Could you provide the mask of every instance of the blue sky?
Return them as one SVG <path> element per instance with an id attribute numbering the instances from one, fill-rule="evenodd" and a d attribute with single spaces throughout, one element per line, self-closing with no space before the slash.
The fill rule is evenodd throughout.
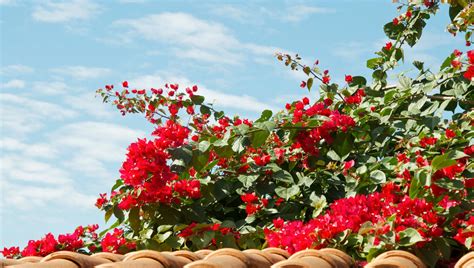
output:
<path id="1" fill-rule="evenodd" d="M 239 114 L 253 118 L 263 109 L 280 109 L 287 102 L 307 94 L 298 86 L 304 75 L 290 71 L 272 56 L 277 50 L 298 53 L 310 64 L 319 58 L 322 69 L 329 69 L 333 81 L 343 81 L 344 74 L 369 75 L 364 61 L 386 42 L 382 26 L 397 15 L 396 6 L 387 0 L 339 1 L 167 1 L 126 0 L 108 1 L 89 0 L 49 1 L 0 0 L 1 53 L 0 62 L 0 195 L 0 246 L 25 245 L 29 239 L 37 239 L 50 230 L 55 234 L 70 232 L 78 225 L 97 223 L 104 227 L 103 214 L 93 206 L 98 193 L 108 192 L 116 178 L 128 144 L 150 132 L 151 128 L 140 116 L 123 117 L 110 106 L 102 104 L 95 96 L 95 90 L 104 85 L 128 80 L 132 87 L 159 87 L 168 81 L 186 85 L 198 84 L 209 101 L 231 114 Z M 438 66 L 455 47 L 463 48 L 463 42 L 452 38 L 444 29 L 449 20 L 445 8 L 430 22 L 420 43 L 406 52 L 406 61 L 411 62 L 415 58 L 426 62 L 428 66 Z M 401 70 L 414 70 L 407 63 Z"/>

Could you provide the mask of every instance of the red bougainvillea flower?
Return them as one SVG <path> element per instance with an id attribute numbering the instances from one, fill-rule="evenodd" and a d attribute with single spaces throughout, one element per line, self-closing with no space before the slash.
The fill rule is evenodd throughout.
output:
<path id="1" fill-rule="evenodd" d="M 112 233 L 107 233 L 103 238 L 101 242 L 102 249 L 104 252 L 119 253 L 123 253 L 125 252 L 120 252 L 121 247 L 123 246 L 128 249 L 131 250 L 135 249 L 136 246 L 135 243 L 127 241 L 123 236 L 123 230 L 117 228 L 116 227 Z"/>
<path id="2" fill-rule="evenodd" d="M 306 86 L 306 81 L 302 81 L 300 85 L 301 88 L 305 88 Z"/>
<path id="3" fill-rule="evenodd" d="M 456 60 L 452 60 L 451 62 L 451 66 L 455 69 L 459 69 L 462 65 L 462 63 L 460 61 Z"/>
<path id="4" fill-rule="evenodd" d="M 463 76 L 468 80 L 472 81 L 474 77 L 474 65 L 470 65 L 466 71 Z"/>
<path id="5" fill-rule="evenodd" d="M 425 137 L 421 139 L 419 143 L 421 147 L 425 148 L 426 147 L 431 146 L 435 144 L 436 144 L 437 140 L 437 138 L 433 137 Z"/>
<path id="6" fill-rule="evenodd" d="M 446 130 L 445 134 L 448 139 L 454 138 L 456 135 L 454 131 L 450 129 L 446 129 Z"/>
<path id="7" fill-rule="evenodd" d="M 453 55 L 456 57 L 458 57 L 462 55 L 462 52 L 456 49 L 453 51 Z"/>
<path id="8" fill-rule="evenodd" d="M 353 81 L 353 77 L 350 75 L 345 75 L 345 81 L 349 84 Z"/>
<path id="9" fill-rule="evenodd" d="M 105 193 L 101 193 L 103 194 L 100 194 L 98 199 L 97 200 L 95 204 L 95 206 L 99 208 L 99 209 L 102 208 L 103 205 L 108 202 L 107 198 L 107 194 Z"/>
<path id="10" fill-rule="evenodd" d="M 391 42 L 387 42 L 384 47 L 385 50 L 390 51 L 392 47 L 392 43 Z"/>
<path id="11" fill-rule="evenodd" d="M 468 50 L 470 51 L 466 51 L 468 52 L 466 53 L 470 64 L 474 64 L 474 50 Z"/>
<path id="12" fill-rule="evenodd" d="M 1 252 L 5 258 L 13 258 L 19 255 L 20 253 L 20 251 L 19 247 L 12 247 L 8 248 L 4 247 L 4 248 Z"/>
<path id="13" fill-rule="evenodd" d="M 326 75 L 322 77 L 322 83 L 325 84 L 329 84 L 330 80 L 330 76 L 328 75 Z"/>
<path id="14" fill-rule="evenodd" d="M 396 16 L 396 18 L 394 18 L 392 22 L 394 25 L 398 25 L 399 24 L 399 20 Z"/>
<path id="15" fill-rule="evenodd" d="M 124 88 L 128 88 L 129 86 L 128 81 L 124 81 L 123 80 L 122 85 Z"/>
<path id="16" fill-rule="evenodd" d="M 354 94 L 350 96 L 345 98 L 345 102 L 350 105 L 353 104 L 360 104 L 362 101 L 362 99 L 365 95 L 365 91 L 362 89 L 358 89 Z"/>

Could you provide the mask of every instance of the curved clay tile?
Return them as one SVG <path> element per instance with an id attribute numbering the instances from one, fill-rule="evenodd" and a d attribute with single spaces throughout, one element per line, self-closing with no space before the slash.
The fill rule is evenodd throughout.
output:
<path id="1" fill-rule="evenodd" d="M 297 259 L 292 259 L 294 260 L 284 260 L 276 263 L 271 266 L 271 268 L 313 268 L 313 266 L 312 266 L 305 262 Z M 314 266 L 314 267 L 318 267 L 319 266 Z"/>
<path id="2" fill-rule="evenodd" d="M 180 268 L 184 266 L 189 263 L 193 262 L 193 259 L 188 259 L 190 258 L 185 257 L 181 254 L 179 255 L 175 255 L 169 252 L 162 252 L 161 254 L 163 255 L 170 260 L 171 266 L 174 267 Z M 199 261 L 199 258 L 198 259 Z"/>
<path id="3" fill-rule="evenodd" d="M 217 265 L 214 267 L 231 268 L 246 268 L 249 263 L 247 256 L 242 252 L 238 250 L 231 248 L 223 248 L 225 249 L 220 249 L 213 252 L 208 255 L 204 258 L 205 263 L 210 263 L 208 264 Z M 197 266 L 192 266 L 195 267 Z"/>
<path id="4" fill-rule="evenodd" d="M 37 256 L 26 256 L 28 257 L 24 257 L 18 260 L 19 262 L 24 263 L 35 263 L 39 262 L 44 258 Z"/>
<path id="5" fill-rule="evenodd" d="M 148 261 L 152 261 L 156 263 L 155 265 L 161 265 L 162 267 L 169 268 L 173 268 L 178 267 L 172 255 L 166 255 L 161 253 L 157 251 L 149 250 L 142 250 L 134 252 L 133 252 L 126 254 L 126 255 L 123 261 L 124 263 L 129 262 L 133 262 L 138 264 L 139 262 L 143 262 L 151 263 Z M 159 267 L 161 266 L 157 266 L 155 267 Z"/>
<path id="6" fill-rule="evenodd" d="M 276 263 L 271 255 L 271 254 L 255 249 L 247 249 L 249 250 L 244 250 L 243 253 L 247 256 L 248 262 L 248 267 L 251 268 L 261 268 L 259 267 L 265 268 L 269 268 L 272 264 Z"/>
<path id="7" fill-rule="evenodd" d="M 411 262 L 407 262 L 396 260 L 386 259 L 381 260 L 373 261 L 366 265 L 365 268 L 410 268 L 415 267 Z"/>
<path id="8" fill-rule="evenodd" d="M 310 267 L 331 268 L 339 268 L 337 264 L 329 254 L 321 253 L 320 251 L 313 249 L 308 249 L 294 253 L 292 256 L 290 256 L 289 260 L 293 260 L 295 259 L 303 261 L 310 265 Z"/>
<path id="9" fill-rule="evenodd" d="M 214 251 L 207 249 L 201 249 L 203 250 L 199 250 L 194 253 L 199 256 L 202 260 L 203 259 L 208 255 Z"/>
<path id="10" fill-rule="evenodd" d="M 219 268 L 224 267 L 217 264 L 213 263 L 206 260 L 197 260 L 199 261 L 195 261 L 184 266 L 184 268 Z"/>
<path id="11" fill-rule="evenodd" d="M 465 255 L 457 261 L 454 267 L 457 268 L 470 268 L 474 267 L 474 251 L 473 251 L 471 252 L 470 252 Z"/>
<path id="12" fill-rule="evenodd" d="M 104 259 L 90 256 L 78 253 L 67 251 L 59 251 L 50 254 L 43 258 L 39 263 L 35 264 L 36 265 L 45 263 L 46 264 L 60 263 L 58 261 L 62 263 L 65 261 L 71 262 L 77 267 L 83 268 L 84 267 L 93 267 L 93 266 L 111 262 L 111 261 Z M 67 267 L 73 267 L 69 263 Z M 54 265 L 50 267 L 55 267 Z"/>
<path id="13" fill-rule="evenodd" d="M 191 261 L 196 261 L 204 258 L 200 257 L 197 253 L 191 251 L 185 250 L 179 250 L 177 251 L 171 252 L 172 255 L 186 258 L 190 260 Z"/>
<path id="14" fill-rule="evenodd" d="M 320 249 L 319 252 L 326 254 L 327 254 L 333 258 L 333 259 L 336 263 L 338 267 L 347 267 L 347 268 L 356 266 L 355 265 L 355 263 L 351 256 L 340 250 L 332 248 L 323 248 L 325 249 Z"/>
<path id="15" fill-rule="evenodd" d="M 420 259 L 413 254 L 406 251 L 398 250 L 391 250 L 393 251 L 388 251 L 383 253 L 376 257 L 373 261 L 379 261 L 384 260 L 397 261 L 401 264 L 406 266 L 403 267 L 412 268 L 426 268 L 426 267 Z M 379 263 L 381 262 L 376 262 Z"/>
<path id="16" fill-rule="evenodd" d="M 111 253 L 109 252 L 100 252 L 91 255 L 92 257 L 96 257 L 106 259 L 112 262 L 118 262 L 122 261 L 125 257 L 124 255 Z"/>
<path id="17" fill-rule="evenodd" d="M 0 267 L 4 267 L 10 265 L 14 265 L 22 263 L 19 260 L 15 259 L 0 259 Z"/>
<path id="18" fill-rule="evenodd" d="M 290 256 L 290 254 L 285 250 L 280 248 L 270 247 L 271 248 L 266 248 L 262 250 L 263 252 L 271 254 L 273 257 L 278 259 L 279 260 L 285 260 L 289 258 Z"/>

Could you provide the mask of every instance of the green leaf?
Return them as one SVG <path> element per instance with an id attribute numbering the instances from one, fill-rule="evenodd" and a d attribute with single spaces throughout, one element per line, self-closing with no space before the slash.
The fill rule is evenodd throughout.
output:
<path id="1" fill-rule="evenodd" d="M 357 85 L 358 87 L 362 87 L 366 85 L 367 84 L 367 80 L 364 77 L 360 76 L 353 76 L 352 79 L 352 83 L 351 81 L 350 85 L 353 86 Z"/>
<path id="2" fill-rule="evenodd" d="M 334 150 L 341 158 L 348 154 L 352 149 L 354 145 L 353 143 L 354 139 L 353 137 L 350 133 L 346 132 L 347 133 L 339 133 L 336 137 L 333 143 L 333 148 Z"/>
<path id="3" fill-rule="evenodd" d="M 314 218 L 316 217 L 323 211 L 327 204 L 326 198 L 324 195 L 318 196 L 317 196 L 315 192 L 312 192 L 310 196 L 311 203 L 311 207 L 315 208 L 314 209 L 312 217 Z"/>
<path id="4" fill-rule="evenodd" d="M 299 188 L 296 184 L 288 188 L 284 187 L 278 187 L 275 189 L 275 193 L 280 197 L 286 199 L 284 200 L 288 200 L 299 193 Z"/>
<path id="5" fill-rule="evenodd" d="M 248 139 L 245 137 L 238 137 L 234 142 L 232 145 L 232 150 L 237 153 L 240 153 L 244 151 L 245 150 L 245 146 L 248 145 Z"/>
<path id="6" fill-rule="evenodd" d="M 104 218 L 105 218 L 105 222 L 107 223 L 110 218 L 111 217 L 113 213 L 113 209 L 110 209 L 106 211 Z"/>
<path id="7" fill-rule="evenodd" d="M 182 160 L 186 166 L 187 165 L 188 165 L 192 159 L 192 152 L 190 148 L 185 146 L 180 146 L 182 147 L 172 148 L 168 149 L 168 150 L 174 160 L 175 159 Z"/>
<path id="8" fill-rule="evenodd" d="M 407 228 L 399 233 L 400 238 L 399 243 L 400 245 L 405 246 L 410 246 L 416 244 L 416 243 L 424 240 L 417 230 L 413 228 Z"/>
<path id="9" fill-rule="evenodd" d="M 262 122 L 267 121 L 272 117 L 273 113 L 271 110 L 264 110 L 261 114 L 260 118 L 254 122 Z"/>
<path id="10" fill-rule="evenodd" d="M 433 169 L 433 172 L 446 167 L 454 165 L 457 163 L 456 160 L 450 158 L 448 154 L 442 154 L 444 155 L 439 155 L 433 158 L 431 165 Z"/>
<path id="11" fill-rule="evenodd" d="M 423 71 L 424 67 L 424 62 L 418 61 L 415 60 L 413 63 L 413 64 L 418 70 Z"/>
<path id="12" fill-rule="evenodd" d="M 337 161 L 341 161 L 341 159 L 339 155 L 334 151 L 333 150 L 329 150 L 326 154 L 331 160 Z"/>
<path id="13" fill-rule="evenodd" d="M 379 170 L 375 170 L 371 172 L 370 175 L 371 180 L 377 183 L 381 184 L 386 182 L 386 177 L 385 173 Z"/>
<path id="14" fill-rule="evenodd" d="M 266 130 L 260 130 L 253 133 L 252 132 L 251 139 L 251 143 L 253 147 L 257 148 L 263 145 L 267 139 L 270 134 L 270 132 Z"/>
<path id="15" fill-rule="evenodd" d="M 130 223 L 130 227 L 136 232 L 140 230 L 140 214 L 139 216 L 140 208 L 138 207 L 133 207 L 130 211 L 128 217 Z"/>
<path id="16" fill-rule="evenodd" d="M 113 213 L 116 218 L 117 218 L 120 223 L 124 221 L 124 215 L 123 211 L 119 208 L 117 207 L 119 206 L 114 206 Z"/>
<path id="17" fill-rule="evenodd" d="M 409 197 L 413 199 L 416 198 L 423 187 L 420 182 L 417 176 L 413 177 L 410 184 L 409 193 Z"/>
<path id="18" fill-rule="evenodd" d="M 396 25 L 392 22 L 388 22 L 390 23 L 385 24 L 383 28 L 385 33 L 387 37 L 393 40 L 397 40 L 398 37 L 400 33 L 404 30 L 405 26 L 401 23 L 400 23 Z"/>
<path id="19" fill-rule="evenodd" d="M 309 66 L 305 66 L 303 69 L 303 72 L 307 75 L 309 75 L 311 70 Z"/>
<path id="20" fill-rule="evenodd" d="M 259 175 L 239 175 L 238 178 L 238 180 L 242 183 L 244 187 L 248 189 L 248 188 L 252 186 L 253 182 L 254 182 L 258 179 Z"/>
<path id="21" fill-rule="evenodd" d="M 200 108 L 200 113 L 203 114 L 209 114 L 210 116 L 211 112 L 211 111 L 209 107 L 205 105 L 201 105 Z"/>
<path id="22" fill-rule="evenodd" d="M 310 92 L 310 90 L 313 84 L 313 78 L 309 77 L 311 78 L 308 78 L 307 83 L 307 87 Z"/>
<path id="23" fill-rule="evenodd" d="M 199 105 L 203 103 L 205 99 L 203 96 L 197 95 L 193 95 L 191 98 L 192 102 L 197 105 Z"/>
<path id="24" fill-rule="evenodd" d="M 210 145 L 210 142 L 208 141 L 201 141 L 198 146 L 199 151 L 201 152 L 205 152 L 209 149 Z"/>
<path id="25" fill-rule="evenodd" d="M 288 171 L 284 170 L 280 170 L 273 174 L 273 178 L 277 181 L 282 182 L 288 184 L 293 184 L 295 183 L 293 177 Z"/>
<path id="26" fill-rule="evenodd" d="M 374 58 L 367 60 L 366 66 L 371 69 L 376 69 L 379 65 L 383 63 L 383 58 L 379 57 L 375 58 Z"/>

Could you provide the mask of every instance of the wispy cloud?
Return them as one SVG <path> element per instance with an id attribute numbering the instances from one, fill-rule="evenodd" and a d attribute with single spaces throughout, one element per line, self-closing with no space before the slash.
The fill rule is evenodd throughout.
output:
<path id="1" fill-rule="evenodd" d="M 6 76 L 10 75 L 14 75 L 25 74 L 34 72 L 34 70 L 32 67 L 24 65 L 18 64 L 14 64 L 16 65 L 10 65 L 4 66 L 0 68 L 0 74 Z"/>
<path id="2" fill-rule="evenodd" d="M 106 76 L 112 73 L 112 71 L 108 68 L 97 67 L 79 66 L 64 66 L 66 67 L 57 68 L 53 68 L 51 71 L 54 73 L 71 77 L 75 79 L 90 79 L 102 77 Z"/>
<path id="3" fill-rule="evenodd" d="M 314 14 L 322 14 L 335 13 L 335 10 L 333 9 L 323 7 L 304 5 L 296 5 L 294 6 L 289 6 L 284 13 L 282 17 L 284 21 L 285 20 L 289 22 L 298 22 L 303 20 Z"/>
<path id="4" fill-rule="evenodd" d="M 33 11 L 32 16 L 35 20 L 43 22 L 53 23 L 66 22 L 74 20 L 85 20 L 89 19 L 94 15 L 99 13 L 101 9 L 99 5 L 90 0 L 80 0 L 58 1 L 54 1 L 48 0 L 36 6 Z"/>
<path id="5" fill-rule="evenodd" d="M 136 19 L 123 19 L 114 22 L 116 26 L 124 28 L 128 30 L 129 40 L 133 37 L 138 38 L 143 38 L 149 40 L 173 46 L 172 52 L 178 57 L 191 59 L 200 61 L 215 62 L 227 64 L 238 64 L 248 57 L 246 54 L 257 55 L 270 55 L 280 49 L 274 47 L 242 42 L 226 27 L 219 23 L 198 18 L 190 14 L 179 12 L 174 13 L 168 12 L 150 15 Z"/>
<path id="6" fill-rule="evenodd" d="M 52 95 L 63 94 L 67 92 L 67 90 L 68 86 L 63 82 L 59 81 L 46 82 L 48 81 L 38 81 L 33 83 L 33 87 L 32 88 L 35 92 L 43 94 Z"/>
<path id="7" fill-rule="evenodd" d="M 8 82 L 0 84 L 0 88 L 14 88 L 18 89 L 23 88 L 25 87 L 26 83 L 24 80 L 14 79 L 13 80 L 9 80 Z"/>
<path id="8" fill-rule="evenodd" d="M 77 112 L 63 107 L 57 104 L 33 99 L 24 96 L 5 93 L 1 93 L 0 96 L 0 116 L 2 120 L 2 130 L 12 136 L 23 136 L 26 134 L 38 131 L 43 128 L 46 123 L 65 120 L 77 116 Z"/>

